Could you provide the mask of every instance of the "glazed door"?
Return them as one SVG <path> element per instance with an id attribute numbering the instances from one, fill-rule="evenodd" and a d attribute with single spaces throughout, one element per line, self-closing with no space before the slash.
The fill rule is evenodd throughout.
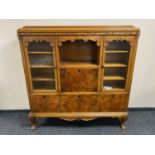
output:
<path id="1" fill-rule="evenodd" d="M 44 92 L 53 91 L 57 91 L 57 79 L 55 57 L 56 52 L 55 51 L 55 38 L 43 37 L 24 37 L 24 45 L 25 53 L 27 64 L 26 64 L 28 69 L 29 75 L 29 82 L 31 91 L 36 92 L 40 92 L 38 91 Z"/>
<path id="2" fill-rule="evenodd" d="M 131 64 L 131 62 L 133 51 L 133 47 L 135 39 L 135 37 L 129 36 L 114 36 L 112 37 L 105 37 L 104 43 L 104 47 L 102 68 L 102 86 L 101 90 L 106 91 L 124 91 L 128 89 L 129 85 L 128 86 L 129 80 L 129 76 Z"/>

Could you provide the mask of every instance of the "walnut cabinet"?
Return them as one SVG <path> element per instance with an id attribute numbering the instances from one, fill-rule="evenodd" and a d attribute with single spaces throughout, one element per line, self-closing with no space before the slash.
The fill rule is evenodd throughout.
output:
<path id="1" fill-rule="evenodd" d="M 90 120 L 101 117 L 110 117 L 119 119 L 122 128 L 125 128 L 124 124 L 128 116 L 128 103 L 132 79 L 134 65 L 138 39 L 140 33 L 139 29 L 133 26 L 56 26 L 58 27 L 50 26 L 26 26 L 17 30 L 20 43 L 22 57 L 27 87 L 30 106 L 30 110 L 29 117 L 32 124 L 32 128 L 36 128 L 36 118 L 51 117 L 56 117 L 68 120 Z"/>

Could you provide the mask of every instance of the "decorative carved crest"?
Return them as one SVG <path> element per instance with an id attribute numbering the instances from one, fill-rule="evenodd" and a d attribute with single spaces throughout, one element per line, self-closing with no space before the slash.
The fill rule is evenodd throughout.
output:
<path id="1" fill-rule="evenodd" d="M 61 46 L 62 46 L 62 43 L 66 41 L 76 42 L 74 41 L 78 40 L 83 40 L 84 42 L 88 42 L 89 40 L 92 41 L 96 42 L 96 45 L 99 46 L 100 46 L 100 38 L 99 37 L 91 36 L 72 36 L 68 37 L 61 37 L 60 36 L 58 45 Z"/>
<path id="2" fill-rule="evenodd" d="M 54 46 L 53 41 L 54 40 L 50 37 L 41 37 L 35 36 L 37 37 L 24 37 L 24 43 L 27 48 L 28 44 L 34 41 L 37 43 L 40 42 L 48 42 L 52 48 Z"/>
<path id="3" fill-rule="evenodd" d="M 106 47 L 111 41 L 126 41 L 130 44 L 131 48 L 134 44 L 134 38 L 132 37 L 125 37 L 118 36 L 114 37 L 111 37 L 105 38 L 105 42 L 104 46 Z"/>

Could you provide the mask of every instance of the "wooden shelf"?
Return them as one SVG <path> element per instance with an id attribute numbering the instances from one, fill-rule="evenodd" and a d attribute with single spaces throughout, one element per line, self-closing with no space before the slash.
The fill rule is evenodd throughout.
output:
<path id="1" fill-rule="evenodd" d="M 125 78 L 121 76 L 105 76 L 104 75 L 103 80 L 125 80 Z"/>
<path id="2" fill-rule="evenodd" d="M 52 78 L 32 78 L 33 81 L 54 81 L 56 79 Z"/>
<path id="3" fill-rule="evenodd" d="M 56 68 L 54 66 L 42 65 L 32 65 L 29 67 L 34 68 Z"/>
<path id="4" fill-rule="evenodd" d="M 104 64 L 104 67 L 127 67 L 127 65 L 122 63 L 108 63 Z"/>
<path id="5" fill-rule="evenodd" d="M 36 92 L 38 94 L 42 94 L 40 95 L 46 94 L 47 95 L 48 94 L 49 96 L 50 93 L 55 94 L 57 94 L 57 90 L 54 88 L 50 88 L 52 89 L 33 89 L 33 91 L 36 95 Z"/>
<path id="6" fill-rule="evenodd" d="M 108 90 L 103 87 L 103 90 L 106 91 L 124 91 L 126 89 L 120 88 L 113 88 Z"/>
<path id="7" fill-rule="evenodd" d="M 129 51 L 121 50 L 114 50 L 112 51 L 106 51 L 107 54 L 116 53 L 129 53 Z"/>
<path id="8" fill-rule="evenodd" d="M 99 65 L 91 63 L 77 62 L 69 63 L 71 62 L 61 62 L 60 67 L 63 68 L 76 68 L 80 67 L 81 69 L 81 67 L 86 68 L 99 68 Z"/>
<path id="9" fill-rule="evenodd" d="M 27 52 L 30 54 L 52 54 L 52 52 L 46 52 L 40 51 L 36 51 L 34 52 Z"/>

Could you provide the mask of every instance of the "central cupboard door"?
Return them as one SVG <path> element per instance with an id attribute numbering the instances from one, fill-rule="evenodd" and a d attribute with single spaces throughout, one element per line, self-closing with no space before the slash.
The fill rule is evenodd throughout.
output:
<path id="1" fill-rule="evenodd" d="M 98 110 L 98 108 L 97 95 L 93 94 L 95 95 L 89 95 L 81 94 L 79 95 L 61 95 L 61 111 L 64 112 L 97 112 Z"/>
<path id="2" fill-rule="evenodd" d="M 96 69 L 83 69 L 71 68 L 67 68 L 65 69 L 60 69 L 61 86 L 61 91 L 64 92 L 97 92 L 98 82 L 98 70 Z"/>

